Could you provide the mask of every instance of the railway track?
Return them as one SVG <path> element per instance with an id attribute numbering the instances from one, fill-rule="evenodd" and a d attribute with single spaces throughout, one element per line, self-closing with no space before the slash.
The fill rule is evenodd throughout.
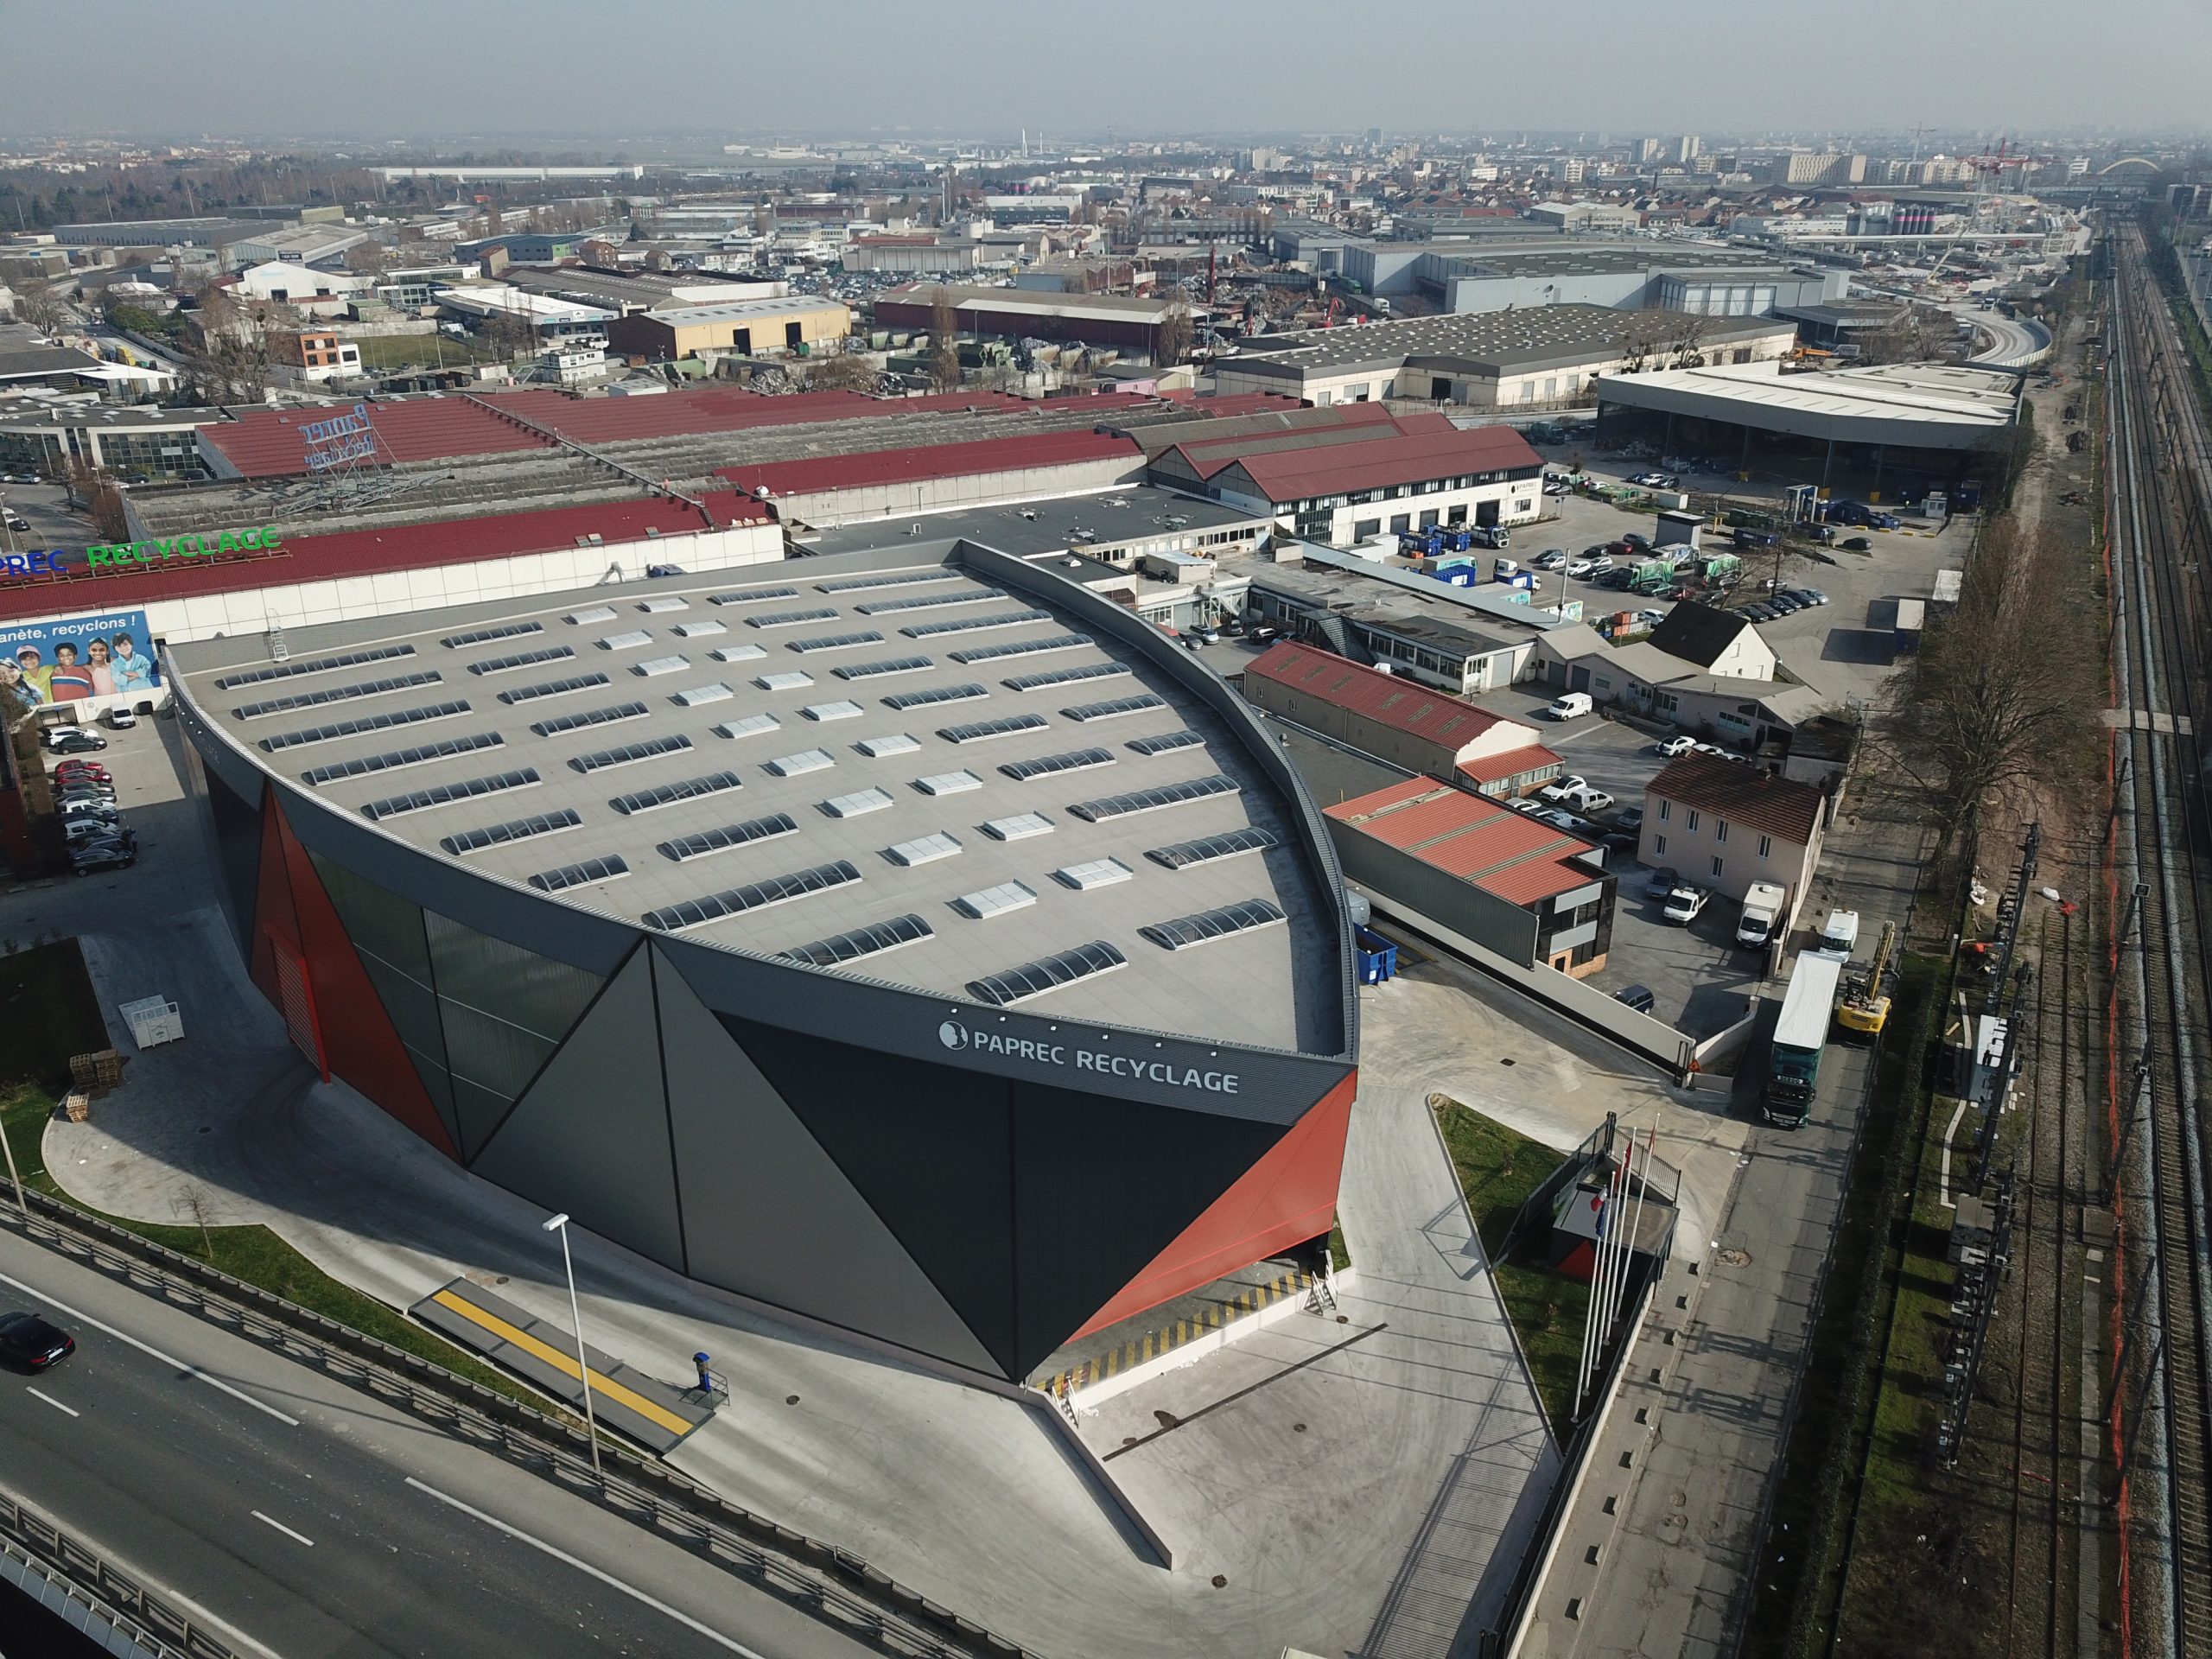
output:
<path id="1" fill-rule="evenodd" d="M 2005 1650 L 2008 1659 L 2056 1658 L 2071 1638 L 2066 1614 L 2080 1588 L 2061 1544 L 2078 1521 L 2068 1499 L 2078 1484 L 2078 1416 L 2069 1406 L 2066 1357 L 2080 1335 L 2078 1281 L 2069 1222 L 2075 1197 L 2068 1184 L 2075 1157 L 2069 1136 L 2081 1129 L 2073 1010 L 2084 988 L 2086 963 L 2077 963 L 2075 915 L 2046 911 L 2040 918 L 2036 942 L 2037 986 L 2028 1077 L 2031 1112 L 2015 1161 L 2017 1194 L 2012 1274 L 2018 1292 L 2010 1313 L 2012 1407 L 2010 1461 L 2012 1508 L 2007 1605 L 2011 1611 Z"/>
<path id="2" fill-rule="evenodd" d="M 2191 468 L 2203 459 L 2194 404 L 2172 398 L 2163 379 L 2178 357 L 2164 300 L 2150 279 L 2139 232 L 2130 225 L 2115 232 L 2107 369 L 2114 670 L 2123 709 L 2120 895 L 2124 907 L 2132 887 L 2141 900 L 2128 937 L 2119 942 L 2117 1047 L 2149 1054 L 2151 1087 L 2129 1144 L 2123 1233 L 2133 1272 L 2149 1274 L 2140 1330 L 2128 1334 L 2134 1354 L 2122 1402 L 2133 1647 L 2139 1652 L 2212 1657 L 2212 1233 L 2208 1233 L 2203 1110 L 2208 1096 L 2205 1000 L 2212 973 L 2204 863 L 2209 836 L 2196 734 L 2203 684 L 2204 623 L 2167 461 Z"/>

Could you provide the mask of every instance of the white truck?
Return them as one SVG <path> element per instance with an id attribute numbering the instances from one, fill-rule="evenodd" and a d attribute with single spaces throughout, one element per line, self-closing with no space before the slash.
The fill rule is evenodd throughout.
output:
<path id="1" fill-rule="evenodd" d="M 1775 931 L 1787 904 L 1787 893 L 1780 885 L 1761 882 L 1752 884 L 1745 893 L 1735 939 L 1738 945 L 1748 949 L 1764 949 L 1772 941 Z"/>
<path id="2" fill-rule="evenodd" d="M 1859 915 L 1854 910 L 1830 910 L 1815 950 L 1815 954 L 1842 963 L 1847 963 L 1854 951 L 1859 928 Z"/>

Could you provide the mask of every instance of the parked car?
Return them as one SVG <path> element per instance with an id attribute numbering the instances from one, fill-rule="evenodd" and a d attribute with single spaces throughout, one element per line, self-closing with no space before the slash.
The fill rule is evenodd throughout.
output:
<path id="1" fill-rule="evenodd" d="M 1775 596 L 1766 603 L 1766 607 L 1778 617 L 1789 615 L 1804 607 L 1796 601 L 1785 593 Z"/>
<path id="2" fill-rule="evenodd" d="M 1580 829 L 1580 821 L 1573 814 L 1560 807 L 1543 807 L 1531 816 L 1540 820 L 1564 831 L 1575 832 Z"/>
<path id="3" fill-rule="evenodd" d="M 89 841 L 119 837 L 124 834 L 119 814 L 111 817 L 81 813 L 65 817 L 60 824 L 66 841 L 73 845 Z"/>
<path id="4" fill-rule="evenodd" d="M 1549 571 L 1560 569 L 1567 564 L 1569 556 L 1561 549 L 1548 549 L 1529 562 L 1531 569 Z"/>
<path id="5" fill-rule="evenodd" d="M 1687 925 L 1694 920 L 1705 906 L 1710 896 L 1707 890 L 1688 884 L 1676 886 L 1668 897 L 1662 911 L 1662 919 L 1671 924 Z"/>
<path id="6" fill-rule="evenodd" d="M 82 781 L 112 784 L 112 775 L 103 766 L 97 763 L 81 760 L 67 760 L 56 766 L 50 775 L 49 781 L 57 785 Z"/>
<path id="7" fill-rule="evenodd" d="M 76 1344 L 67 1333 L 40 1316 L 23 1311 L 13 1311 L 0 1316 L 0 1357 L 11 1363 L 36 1372 L 48 1369 L 74 1353 Z"/>
<path id="8" fill-rule="evenodd" d="M 1611 559 L 1604 556 L 1593 557 L 1586 556 L 1567 563 L 1564 568 L 1567 577 L 1580 579 L 1587 579 L 1611 567 Z"/>
<path id="9" fill-rule="evenodd" d="M 1647 987 L 1637 984 L 1624 987 L 1614 994 L 1614 999 L 1635 1012 L 1647 1014 L 1651 1013 L 1656 1004 L 1655 994 Z"/>
<path id="10" fill-rule="evenodd" d="M 1840 544 L 1843 550 L 1857 552 L 1864 552 L 1871 550 L 1872 543 L 1868 537 L 1853 537 L 1843 541 Z"/>
<path id="11" fill-rule="evenodd" d="M 1651 544 L 1649 537 L 1639 532 L 1625 532 L 1620 539 L 1624 545 L 1639 554 L 1648 550 Z"/>
<path id="12" fill-rule="evenodd" d="M 62 803 L 58 810 L 64 822 L 78 818 L 86 818 L 111 823 L 119 823 L 121 818 L 120 810 L 111 802 L 99 798 L 75 798 Z"/>
<path id="13" fill-rule="evenodd" d="M 71 849 L 71 862 L 74 874 L 82 878 L 105 869 L 128 868 L 135 863 L 137 853 L 135 842 L 111 839 L 92 842 Z"/>
<path id="14" fill-rule="evenodd" d="M 1661 868 L 1652 871 L 1646 882 L 1645 895 L 1650 899 L 1662 899 L 1669 896 L 1680 883 L 1678 872 L 1671 868 Z"/>
<path id="15" fill-rule="evenodd" d="M 1667 612 L 1654 608 L 1647 608 L 1637 611 L 1634 620 L 1637 626 L 1643 627 L 1656 627 L 1666 619 Z"/>
<path id="16" fill-rule="evenodd" d="M 1795 591 L 1795 594 L 1802 603 L 1811 606 L 1825 606 L 1830 603 L 1829 596 L 1821 590 L 1814 588 L 1801 588 Z"/>
<path id="17" fill-rule="evenodd" d="M 1586 792 L 1589 787 L 1586 779 L 1580 775 L 1569 775 L 1544 786 L 1538 792 L 1542 801 L 1550 804 L 1563 804 Z"/>
<path id="18" fill-rule="evenodd" d="M 1584 814 L 1592 814 L 1605 810 L 1614 804 L 1614 798 L 1605 791 L 1593 788 L 1586 788 L 1573 800 L 1573 804 Z"/>
<path id="19" fill-rule="evenodd" d="M 1623 810 L 1618 816 L 1617 821 L 1623 829 L 1631 830 L 1640 830 L 1644 818 L 1644 809 L 1640 806 L 1630 806 Z"/>
<path id="20" fill-rule="evenodd" d="M 1568 692 L 1556 698 L 1547 707 L 1546 713 L 1549 718 L 1557 721 L 1567 721 L 1589 715 L 1593 712 L 1594 703 L 1589 694 L 1581 692 Z"/>
<path id="21" fill-rule="evenodd" d="M 1665 472 L 1654 470 L 1634 474 L 1626 480 L 1630 485 L 1640 487 L 1669 490 L 1680 490 L 1681 479 Z"/>
<path id="22" fill-rule="evenodd" d="M 1662 756 L 1671 759 L 1689 752 L 1696 747 L 1694 740 L 1686 735 L 1677 735 L 1656 742 L 1654 746 L 1655 751 Z"/>
<path id="23" fill-rule="evenodd" d="M 1627 591 L 1635 583 L 1635 571 L 1625 567 L 1614 567 L 1596 573 L 1591 579 L 1592 584 L 1603 589 L 1613 591 Z"/>
<path id="24" fill-rule="evenodd" d="M 106 749 L 108 741 L 97 733 L 73 726 L 48 727 L 41 731 L 41 741 L 48 752 L 63 754 L 99 752 Z"/>
<path id="25" fill-rule="evenodd" d="M 109 709 L 102 718 L 111 729 L 121 730 L 134 728 L 137 723 L 137 715 L 129 708 L 118 704 Z"/>

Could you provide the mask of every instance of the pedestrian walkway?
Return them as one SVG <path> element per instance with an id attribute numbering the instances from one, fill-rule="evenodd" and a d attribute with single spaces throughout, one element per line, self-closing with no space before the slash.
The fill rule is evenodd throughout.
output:
<path id="1" fill-rule="evenodd" d="M 575 1334 L 531 1315 L 464 1279 L 456 1279 L 409 1309 L 415 1318 L 581 1411 L 584 1393 Z M 587 1346 L 591 1406 L 598 1422 L 664 1456 L 709 1421 L 715 1396 L 675 1389 Z"/>

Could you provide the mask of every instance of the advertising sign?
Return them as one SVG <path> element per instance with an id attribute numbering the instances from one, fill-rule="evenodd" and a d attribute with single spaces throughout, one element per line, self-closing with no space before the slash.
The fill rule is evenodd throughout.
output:
<path id="1" fill-rule="evenodd" d="M 124 574 L 177 559 L 224 559 L 238 556 L 282 551 L 282 537 L 275 526 L 251 526 L 179 535 L 127 543 L 95 543 L 81 550 L 54 549 L 0 556 L 0 575 L 12 577 L 100 574 Z"/>
<path id="2" fill-rule="evenodd" d="M 161 683 L 150 632 L 143 610 L 123 610 L 19 625 L 0 625 L 0 696 L 14 710 L 100 698 L 150 696 Z"/>

